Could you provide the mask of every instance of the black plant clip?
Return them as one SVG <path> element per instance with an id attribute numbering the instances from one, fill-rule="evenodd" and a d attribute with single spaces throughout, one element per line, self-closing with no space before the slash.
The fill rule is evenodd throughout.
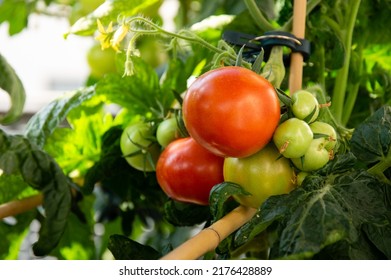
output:
<path id="1" fill-rule="evenodd" d="M 223 34 L 223 40 L 230 44 L 242 47 L 244 44 L 243 58 L 251 61 L 261 51 L 262 47 L 264 51 L 264 58 L 266 62 L 270 55 L 271 50 L 273 46 L 285 46 L 291 49 L 291 52 L 298 52 L 302 54 L 305 62 L 309 59 L 311 51 L 311 46 L 309 41 L 305 39 L 299 38 L 288 32 L 280 31 L 269 31 L 260 36 L 256 36 L 240 32 L 227 30 Z M 288 55 L 284 55 L 284 63 L 286 66 L 289 65 L 289 60 L 290 54 L 286 54 Z"/>

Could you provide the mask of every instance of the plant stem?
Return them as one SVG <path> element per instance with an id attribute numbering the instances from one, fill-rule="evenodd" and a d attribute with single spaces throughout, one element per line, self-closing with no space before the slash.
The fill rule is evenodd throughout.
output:
<path id="1" fill-rule="evenodd" d="M 349 71 L 350 63 L 352 39 L 356 18 L 359 8 L 361 0 L 354 0 L 350 6 L 350 13 L 348 14 L 348 18 L 347 25 L 345 29 L 343 41 L 346 50 L 345 61 L 343 67 L 338 71 L 332 95 L 332 107 L 334 115 L 336 119 L 339 123 L 342 123 L 343 109 L 344 108 L 345 96 Z"/>
<path id="2" fill-rule="evenodd" d="M 268 79 L 271 84 L 275 87 L 279 88 L 285 76 L 285 67 L 283 61 L 283 47 L 281 46 L 273 46 L 272 50 L 271 48 L 271 53 L 267 62 L 264 67 L 262 72 L 262 76 Z"/>
<path id="3" fill-rule="evenodd" d="M 383 158 L 376 164 L 370 168 L 369 167 L 368 172 L 376 176 L 383 181 L 389 184 L 391 183 L 389 179 L 384 175 L 384 171 L 391 167 L 391 148 L 388 152 L 387 156 Z"/>
<path id="4" fill-rule="evenodd" d="M 249 12 L 255 22 L 261 30 L 265 31 L 269 31 L 275 29 L 275 27 L 267 20 L 263 14 L 259 9 L 257 5 L 254 0 L 244 0 L 245 5 L 246 5 Z"/>
<path id="5" fill-rule="evenodd" d="M 363 44 L 359 44 L 358 49 L 356 50 L 358 57 L 358 63 L 359 63 L 356 70 L 357 80 L 354 84 L 352 82 L 352 84 L 348 91 L 348 95 L 345 102 L 343 110 L 342 123 L 345 127 L 349 120 L 351 115 L 357 98 L 360 85 L 360 78 L 362 74 L 363 68 Z"/>
<path id="6" fill-rule="evenodd" d="M 164 29 L 144 17 L 139 16 L 137 17 L 132 17 L 128 22 L 130 32 L 134 32 L 136 36 L 147 35 L 159 35 L 159 34 L 178 39 L 186 41 L 192 43 L 196 43 L 217 54 L 221 54 L 223 53 L 228 57 L 234 61 L 237 59 L 236 55 L 225 50 L 219 48 L 209 43 L 194 33 L 188 30 L 182 30 L 176 33 L 171 32 Z M 133 28 L 131 24 L 135 22 L 138 22 L 148 26 L 153 29 L 149 30 L 147 29 Z M 129 54 L 132 50 L 128 50 Z"/>

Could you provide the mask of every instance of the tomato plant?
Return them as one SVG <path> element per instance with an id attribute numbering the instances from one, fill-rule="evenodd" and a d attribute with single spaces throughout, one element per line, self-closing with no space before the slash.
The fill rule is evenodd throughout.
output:
<path id="1" fill-rule="evenodd" d="M 174 22 L 166 22 L 166 14 L 160 14 L 171 1 L 86 0 L 82 1 L 66 0 L 25 1 L 3 0 L 0 4 L 0 24 L 7 26 L 9 35 L 18 34 L 32 23 L 28 16 L 34 13 L 67 18 L 72 24 L 64 36 L 69 42 L 79 35 L 100 43 L 89 56 L 91 75 L 80 87 L 49 103 L 20 126 L 31 114 L 22 112 L 27 90 L 23 89 L 24 72 L 17 73 L 6 60 L 6 48 L 0 48 L 0 88 L 10 99 L 10 111 L 0 113 L 0 123 L 19 130 L 10 134 L 5 126 L 0 128 L 0 207 L 1 259 L 34 258 L 38 256 L 61 259 L 158 259 L 173 246 L 184 242 L 202 225 L 207 227 L 231 213 L 241 203 L 255 208 L 256 214 L 242 226 L 223 239 L 218 247 L 200 258 L 210 259 L 391 259 L 390 179 L 391 175 L 391 90 L 391 30 L 388 25 L 391 8 L 387 0 L 307 1 L 305 41 L 287 36 L 290 43 L 307 42 L 314 48 L 304 58 L 302 89 L 295 93 L 289 86 L 293 71 L 288 58 L 290 49 L 280 45 L 264 47 L 263 43 L 282 39 L 268 32 L 292 32 L 293 1 L 222 1 L 192 0 L 174 1 L 179 5 Z M 173 111 L 184 116 L 187 128 L 180 122 L 181 133 L 188 129 L 194 138 L 175 139 L 172 129 L 164 130 L 165 120 Z M 32 199 L 43 206 L 31 211 L 25 210 L 24 198 Z M 36 243 L 30 245 L 30 232 L 37 223 L 41 224 Z M 129 128 L 127 124 L 141 121 L 145 126 Z M 160 185 L 170 183 L 168 197 Z M 232 31 L 241 33 L 236 39 L 228 38 Z M 16 206 L 11 214 L 4 212 L 11 205 Z M 166 23 L 174 24 L 170 30 L 165 30 Z M 26 55 L 15 48 L 13 54 Z M 216 176 L 217 180 L 201 183 Z M 166 165 L 170 157 L 175 163 Z M 244 196 L 244 190 L 253 195 Z"/>
<path id="2" fill-rule="evenodd" d="M 250 207 L 257 208 L 268 198 L 273 195 L 284 194 L 288 193 L 295 187 L 295 174 L 293 169 L 290 165 L 289 160 L 283 157 L 279 158 L 279 153 L 273 144 L 268 144 L 268 145 L 256 153 L 248 157 L 242 158 L 235 158 L 229 157 L 224 160 L 224 177 L 225 181 L 233 182 L 242 186 L 251 195 L 236 195 L 235 198 L 239 203 Z"/>
<path id="3" fill-rule="evenodd" d="M 191 138 L 186 138 L 178 139 L 169 144 L 164 150 L 158 160 L 156 170 L 157 179 L 160 185 L 167 195 L 173 199 L 178 201 L 198 204 L 203 205 L 208 205 L 210 191 L 214 185 L 223 182 L 223 165 L 224 159 L 213 154 L 201 146 Z"/>
<path id="4" fill-rule="evenodd" d="M 230 66 L 209 71 L 196 79 L 187 91 L 183 103 L 183 115 L 186 127 L 190 135 L 201 145 L 212 152 L 220 156 L 243 157 L 248 156 L 262 149 L 270 140 L 280 118 L 280 107 L 278 98 L 273 86 L 264 78 L 250 70 L 240 67 Z"/>

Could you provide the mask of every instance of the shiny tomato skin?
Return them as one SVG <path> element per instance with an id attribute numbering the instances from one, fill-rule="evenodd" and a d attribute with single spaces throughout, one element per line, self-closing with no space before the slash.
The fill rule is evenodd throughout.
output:
<path id="1" fill-rule="evenodd" d="M 276 147 L 271 143 L 270 143 L 260 151 L 246 158 L 225 158 L 223 171 L 225 181 L 233 182 L 238 184 L 252 195 L 235 195 L 234 197 L 240 204 L 257 209 L 269 196 L 289 193 L 295 186 L 295 173 L 287 158 L 281 157 Z"/>
<path id="2" fill-rule="evenodd" d="M 213 186 L 219 183 L 223 182 L 223 169 L 224 159 L 213 154 L 198 144 L 194 139 L 188 137 L 175 140 L 168 145 L 163 151 L 158 160 L 156 170 L 157 181 L 165 193 L 174 200 L 184 202 L 202 205 L 209 205 L 209 193 Z"/>
<path id="3" fill-rule="evenodd" d="M 265 78 L 246 68 L 235 66 L 226 66 L 207 72 L 196 79 L 189 87 L 184 98 L 183 107 L 184 122 L 189 133 L 199 144 L 217 155 L 227 157 L 246 157 L 262 149 L 271 139 L 280 119 L 280 103 L 275 89 Z"/>

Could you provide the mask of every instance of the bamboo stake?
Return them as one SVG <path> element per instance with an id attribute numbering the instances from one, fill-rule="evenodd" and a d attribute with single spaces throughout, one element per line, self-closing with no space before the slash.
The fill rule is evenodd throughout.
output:
<path id="1" fill-rule="evenodd" d="M 0 219 L 2 219 L 6 217 L 14 216 L 18 214 L 26 212 L 42 204 L 43 200 L 43 195 L 44 194 L 40 193 L 39 194 L 24 198 L 25 199 L 11 201 L 0 205 Z"/>
<path id="2" fill-rule="evenodd" d="M 196 235 L 166 255 L 161 258 L 161 260 L 194 260 L 215 249 L 221 241 L 243 225 L 253 217 L 257 210 L 258 209 L 243 206 L 239 206 L 209 227 L 202 230 Z"/>
<path id="3" fill-rule="evenodd" d="M 289 83 L 289 90 L 291 95 L 302 87 L 303 65 L 303 57 L 301 53 L 292 53 L 291 56 L 290 70 Z M 293 19 L 292 34 L 301 39 L 305 37 L 305 31 L 306 9 L 306 0 L 294 0 L 293 15 Z"/>

